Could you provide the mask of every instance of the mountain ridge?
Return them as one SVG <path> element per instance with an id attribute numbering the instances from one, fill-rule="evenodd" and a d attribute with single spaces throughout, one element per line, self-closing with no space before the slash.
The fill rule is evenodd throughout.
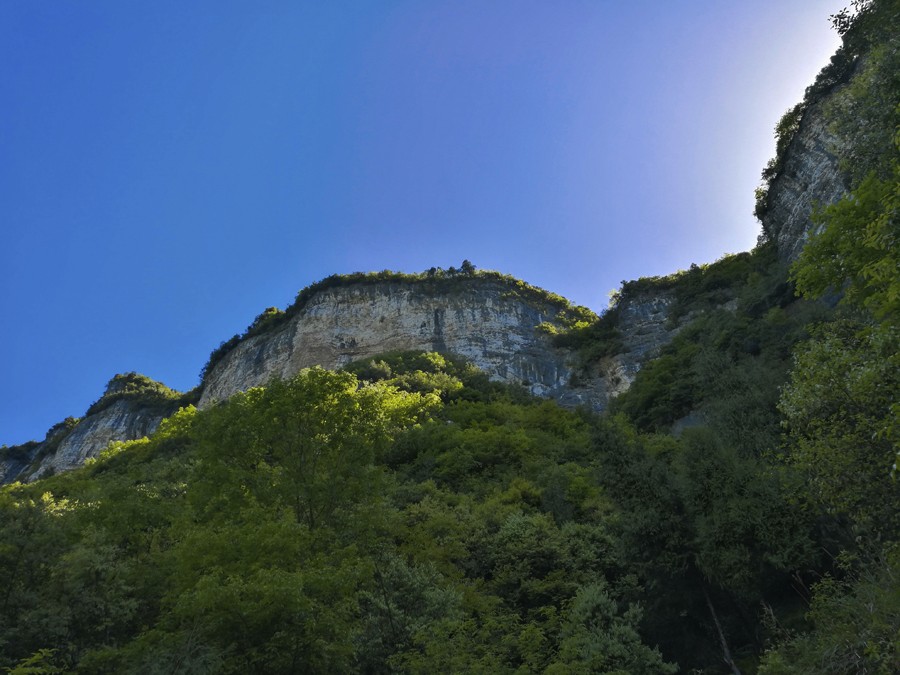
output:
<path id="1" fill-rule="evenodd" d="M 595 410 L 604 410 L 614 396 L 626 390 L 643 363 L 655 356 L 691 318 L 670 316 L 675 299 L 666 282 L 654 285 L 643 279 L 623 283 L 618 304 L 614 330 L 624 329 L 622 349 L 599 349 L 600 356 L 588 365 L 572 346 L 553 346 L 565 343 L 551 334 L 577 332 L 600 320 L 590 309 L 574 305 L 564 297 L 495 271 L 476 270 L 468 260 L 457 269 L 433 268 L 418 274 L 387 271 L 331 275 L 302 289 L 285 311 L 271 306 L 258 315 L 243 333 L 219 344 L 201 371 L 201 382 L 193 396 L 201 407 L 274 377 L 287 377 L 310 365 L 339 368 L 351 361 L 398 349 L 433 350 L 464 355 L 500 382 L 523 384 L 534 394 L 551 398 L 565 405 L 586 405 Z M 815 226 L 812 216 L 816 208 L 840 200 L 849 189 L 849 177 L 841 165 L 841 153 L 848 149 L 848 141 L 834 130 L 829 118 L 831 101 L 862 71 L 860 54 L 838 53 L 808 90 L 804 101 L 785 115 L 776 132 L 779 152 L 762 174 L 766 184 L 757 191 L 757 213 L 762 225 L 761 241 L 771 241 L 784 261 L 796 259 Z M 326 294 L 338 305 L 340 288 L 356 294 L 384 284 L 399 284 L 426 290 L 403 328 L 406 338 L 399 337 L 400 325 L 394 321 L 394 335 L 380 339 L 370 322 L 387 320 L 388 314 L 361 313 L 355 328 L 346 321 L 338 327 L 337 313 L 326 331 L 330 337 L 310 346 L 311 331 L 298 329 L 297 317 L 314 315 L 308 310 Z M 451 296 L 474 283 L 498 285 L 491 302 L 505 303 L 513 314 L 534 303 L 543 309 L 516 327 L 517 344 L 493 349 L 485 339 L 476 347 L 478 320 L 454 324 L 450 344 L 440 334 Z M 74 463 L 46 461 L 56 437 L 56 424 L 43 441 L 3 448 L 0 458 L 0 485 L 21 476 L 40 477 L 50 468 L 71 468 L 103 449 L 86 438 L 87 450 L 69 451 L 67 456 L 80 458 Z M 162 417 L 139 423 L 125 414 L 120 431 L 107 430 L 110 440 L 132 440 L 137 429 L 154 430 Z M 522 347 L 533 350 L 531 356 L 521 359 L 515 352 Z M 233 354 L 252 355 L 252 360 L 239 364 Z M 421 311 L 429 294 L 432 299 L 428 317 Z M 224 362 L 229 364 L 231 378 L 222 375 Z M 508 303 L 503 293 L 518 298 L 517 303 Z M 263 339 L 279 335 L 278 345 Z M 45 459 L 38 467 L 33 465 L 39 455 Z M 504 323 L 495 311 L 494 323 Z M 187 402 L 192 395 L 178 393 Z M 135 408 L 129 415 L 142 417 Z M 678 273 L 662 279 L 676 280 Z M 469 329 L 470 341 L 462 334 Z"/>
<path id="2" fill-rule="evenodd" d="M 575 307 L 562 297 L 505 275 L 474 270 L 442 278 L 386 272 L 335 276 L 339 283 L 318 283 L 299 293 L 301 307 L 283 312 L 271 308 L 257 317 L 244 334 L 222 344 L 204 368 L 201 384 L 189 393 L 177 392 L 145 376 L 132 373 L 112 377 L 102 397 L 90 406 L 82 419 L 72 418 L 62 435 L 56 424 L 42 441 L 8 447 L 0 458 L 0 483 L 36 479 L 81 465 L 86 459 L 97 456 L 110 442 L 133 440 L 152 433 L 166 416 L 189 403 L 204 409 L 234 394 L 277 378 L 287 378 L 308 367 L 319 366 L 334 369 L 390 351 L 435 351 L 464 357 L 497 382 L 521 385 L 533 395 L 550 398 L 566 406 L 584 405 L 594 410 L 605 410 L 611 398 L 625 390 L 644 361 L 654 356 L 677 332 L 684 321 L 668 325 L 674 297 L 670 291 L 629 293 L 618 302 L 614 331 L 621 331 L 624 346 L 589 366 L 579 357 L 577 345 L 564 346 L 566 334 L 594 325 L 601 319 L 585 308 Z"/>

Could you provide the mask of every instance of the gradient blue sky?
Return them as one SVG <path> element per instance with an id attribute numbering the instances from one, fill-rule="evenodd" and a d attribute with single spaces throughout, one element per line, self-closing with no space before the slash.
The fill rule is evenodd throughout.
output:
<path id="1" fill-rule="evenodd" d="M 43 438 L 47 427 L 69 415 L 80 416 L 115 373 L 136 370 L 184 391 L 194 386 L 209 352 L 270 305 L 287 306 L 301 287 L 335 272 L 458 266 L 463 259 L 517 276 L 600 311 L 621 280 L 669 272 L 753 247 L 759 229 L 750 212 L 760 170 L 774 151 L 773 126 L 826 62 L 839 43 L 827 20 L 846 0 L 678 1 L 425 0 L 386 2 L 3 1 L 0 11 L 0 444 Z"/>

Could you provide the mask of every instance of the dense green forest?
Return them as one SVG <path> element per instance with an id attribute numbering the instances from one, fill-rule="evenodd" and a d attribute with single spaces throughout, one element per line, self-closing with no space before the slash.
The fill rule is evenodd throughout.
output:
<path id="1" fill-rule="evenodd" d="M 604 414 L 568 409 L 494 382 L 460 358 L 434 353 L 390 353 L 332 372 L 314 368 L 200 411 L 170 390 L 149 392 L 165 404 L 185 403 L 152 437 L 114 445 L 83 468 L 0 491 L 0 668 L 12 673 L 764 673 L 900 673 L 900 487 L 896 478 L 900 447 L 900 52 L 897 42 L 900 2 L 861 3 L 834 18 L 845 47 L 806 96 L 820 98 L 823 83 L 843 81 L 852 58 L 857 75 L 833 103 L 834 130 L 850 141 L 846 162 L 853 192 L 814 216 L 820 230 L 790 267 L 771 244 L 666 278 L 632 281 L 621 293 L 674 290 L 676 315 L 693 319 Z M 599 319 L 578 312 L 557 341 L 580 351 L 586 368 L 615 344 L 615 308 Z M 118 396 L 143 395 L 149 384 L 129 376 Z M 778 130 L 797 126 L 802 106 Z M 431 283 L 459 283 L 435 271 Z M 254 325 L 284 319 L 268 311 Z M 777 176 L 777 158 L 763 177 Z"/>

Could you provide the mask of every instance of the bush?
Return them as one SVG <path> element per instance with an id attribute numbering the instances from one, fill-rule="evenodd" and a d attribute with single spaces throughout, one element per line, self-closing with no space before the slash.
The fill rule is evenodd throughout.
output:
<path id="1" fill-rule="evenodd" d="M 106 393 L 86 410 L 85 416 L 96 414 L 103 411 L 119 400 L 129 400 L 138 403 L 143 407 L 166 412 L 172 412 L 179 407 L 195 403 L 199 398 L 199 390 L 195 389 L 185 393 L 179 392 L 144 375 L 133 372 L 118 374 L 108 384 Z"/>

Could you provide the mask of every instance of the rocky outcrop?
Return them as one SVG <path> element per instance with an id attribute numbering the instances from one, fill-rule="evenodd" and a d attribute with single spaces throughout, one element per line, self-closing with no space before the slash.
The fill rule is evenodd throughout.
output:
<path id="1" fill-rule="evenodd" d="M 239 342 L 216 363 L 206 375 L 198 405 L 202 408 L 275 378 L 287 378 L 310 366 L 337 369 L 351 362 L 394 351 L 418 350 L 451 353 L 468 359 L 496 381 L 523 386 L 533 394 L 557 400 L 563 405 L 605 409 L 610 398 L 627 389 L 643 362 L 656 355 L 680 328 L 668 319 L 673 297 L 667 292 L 623 299 L 618 311 L 619 329 L 627 349 L 585 370 L 576 353 L 554 346 L 551 336 L 540 324 L 560 325 L 560 302 L 518 293 L 515 284 L 474 276 L 460 279 L 438 292 L 424 283 L 391 281 L 345 285 L 318 290 L 291 319 Z M 176 393 L 142 376 L 131 374 L 112 378 L 103 397 L 79 420 L 71 419 L 51 429 L 44 441 L 6 449 L 0 456 L 0 484 L 21 480 L 32 480 L 82 465 L 115 441 L 135 440 L 153 433 L 162 420 L 184 403 L 183 399 L 167 398 Z"/>
<path id="2" fill-rule="evenodd" d="M 204 407 L 275 378 L 287 378 L 311 365 L 335 369 L 356 361 L 392 351 L 418 350 L 452 353 L 468 359 L 496 381 L 524 385 L 532 394 L 553 399 L 567 406 L 586 405 L 595 410 L 605 410 L 611 398 L 626 390 L 644 362 L 656 356 L 692 317 L 670 318 L 676 295 L 670 290 L 632 294 L 622 299 L 617 310 L 617 327 L 625 350 L 585 369 L 574 352 L 555 347 L 547 333 L 538 327 L 543 323 L 556 323 L 559 306 L 516 296 L 504 283 L 474 279 L 460 280 L 452 293 L 432 294 L 422 284 L 393 282 L 326 289 L 316 294 L 297 315 L 274 331 L 243 340 L 209 371 L 204 382 L 199 407 Z"/>
<path id="3" fill-rule="evenodd" d="M 405 350 L 440 351 L 465 357 L 497 381 L 523 385 L 536 395 L 554 398 L 566 403 L 602 407 L 608 395 L 602 382 L 573 383 L 574 368 L 572 354 L 553 347 L 549 336 L 537 326 L 556 322 L 560 308 L 556 304 L 518 296 L 506 283 L 474 277 L 458 279 L 451 290 L 433 294 L 425 283 L 391 281 L 326 288 L 316 293 L 294 317 L 271 332 L 245 339 L 229 352 L 206 375 L 199 404 L 201 408 L 272 379 L 290 377 L 304 368 L 317 365 L 335 370 L 351 362 L 392 351 Z"/>
<path id="4" fill-rule="evenodd" d="M 618 328 L 627 350 L 629 364 L 634 367 L 639 367 L 640 363 L 659 354 L 660 349 L 671 341 L 683 325 L 684 321 L 674 323 L 670 321 L 671 311 L 675 301 L 675 291 L 666 290 L 655 293 L 644 293 L 624 298 L 620 303 L 618 310 Z"/>
<path id="5" fill-rule="evenodd" d="M 782 257 L 792 260 L 798 256 L 814 227 L 811 217 L 815 207 L 834 203 L 843 197 L 849 189 L 848 180 L 839 167 L 839 158 L 844 141 L 829 130 L 829 122 L 826 112 L 828 97 L 806 109 L 798 130 L 787 149 L 782 168 L 769 187 L 766 212 L 762 220 L 763 228 L 775 242 Z"/>
<path id="6" fill-rule="evenodd" d="M 60 440 L 54 451 L 41 458 L 28 480 L 33 480 L 83 465 L 86 460 L 97 456 L 113 442 L 138 439 L 152 434 L 169 412 L 150 411 L 138 402 L 126 400 L 118 400 L 100 412 L 86 417 L 82 420 Z M 39 449 L 37 455 L 41 455 Z"/>
<path id="7" fill-rule="evenodd" d="M 116 376 L 110 381 L 104 394 L 82 419 L 69 418 L 51 428 L 42 442 L 32 442 L 0 451 L 0 485 L 17 481 L 29 481 L 81 466 L 90 458 L 96 457 L 113 442 L 140 439 L 153 433 L 163 419 L 175 412 L 182 401 L 178 399 L 166 400 L 156 396 L 138 395 L 125 390 L 137 378 L 144 382 L 153 382 L 147 378 L 130 374 Z"/>
<path id="8" fill-rule="evenodd" d="M 0 448 L 0 485 L 8 484 L 17 480 L 34 461 L 40 448 L 43 444 L 35 441 L 31 441 L 21 445 Z"/>
<path id="9" fill-rule="evenodd" d="M 624 351 L 585 368 L 575 352 L 554 346 L 551 336 L 540 324 L 560 325 L 560 302 L 517 293 L 514 284 L 475 276 L 460 279 L 438 293 L 426 283 L 389 281 L 345 285 L 318 290 L 293 317 L 255 336 L 242 339 L 209 370 L 202 385 L 201 408 L 277 378 L 287 378 L 312 365 L 336 369 L 351 362 L 394 351 L 418 350 L 451 353 L 468 359 L 496 381 L 523 386 L 533 394 L 557 400 L 561 405 L 606 409 L 610 399 L 628 388 L 643 363 L 657 355 L 691 317 L 672 320 L 674 293 L 668 289 L 628 295 L 621 300 L 615 314 Z M 190 400 L 141 375 L 130 374 L 113 377 L 105 393 L 82 420 L 71 419 L 51 429 L 44 441 L 7 449 L 0 456 L 0 484 L 35 479 L 82 465 L 115 441 L 135 440 L 153 433 L 162 420 Z"/>
<path id="10" fill-rule="evenodd" d="M 619 302 L 616 309 L 617 327 L 621 341 L 625 348 L 622 352 L 600 360 L 596 366 L 595 375 L 602 383 L 606 396 L 604 403 L 628 390 L 644 363 L 659 355 L 681 330 L 696 317 L 695 313 L 676 315 L 673 311 L 676 301 L 675 290 L 666 289 L 649 292 L 640 292 L 625 295 Z M 734 309 L 735 303 L 728 303 L 726 309 Z"/>

